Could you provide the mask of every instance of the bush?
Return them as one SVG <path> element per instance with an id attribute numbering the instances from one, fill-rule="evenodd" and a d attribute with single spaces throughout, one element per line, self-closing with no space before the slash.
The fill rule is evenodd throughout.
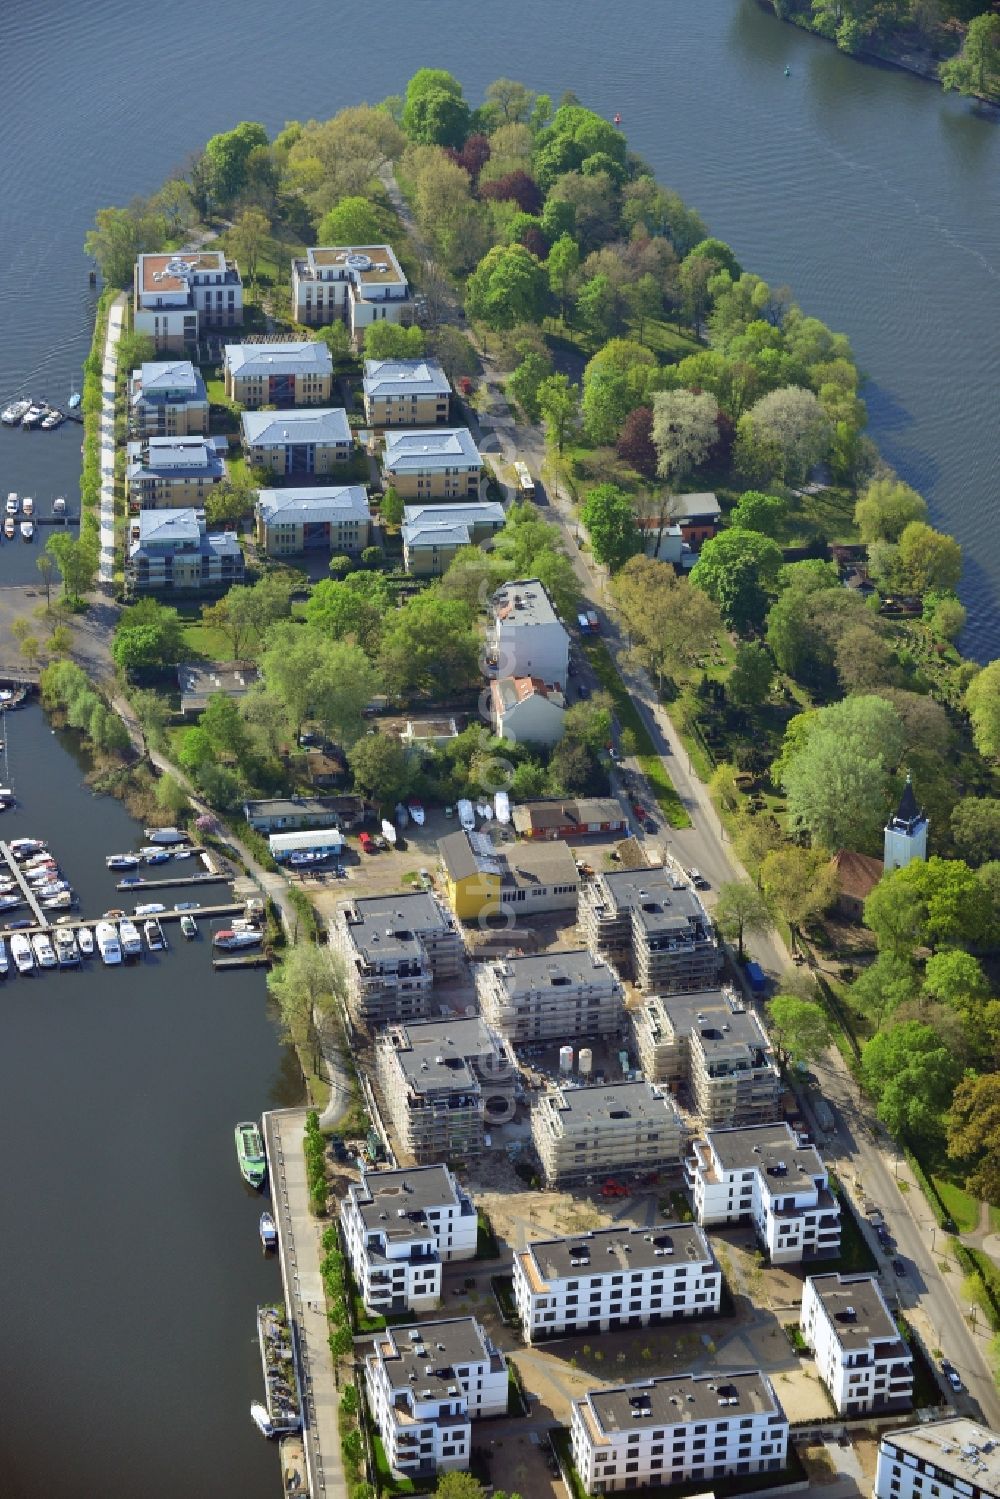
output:
<path id="1" fill-rule="evenodd" d="M 316 1110 L 310 1110 L 307 1115 L 303 1142 L 306 1165 L 307 1181 L 311 1209 L 317 1217 L 325 1215 L 327 1207 L 326 1163 L 325 1159 L 326 1143 L 319 1126 L 319 1117 Z"/>

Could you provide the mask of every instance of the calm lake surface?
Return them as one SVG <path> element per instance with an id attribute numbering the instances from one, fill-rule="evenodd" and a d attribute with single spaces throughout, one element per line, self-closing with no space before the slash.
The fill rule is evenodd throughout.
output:
<path id="1" fill-rule="evenodd" d="M 622 112 L 630 142 L 762 276 L 791 286 L 804 307 L 849 334 L 868 379 L 871 431 L 887 456 L 930 500 L 935 520 L 966 546 L 967 650 L 984 658 L 1000 652 L 1000 535 L 991 521 L 1000 481 L 997 393 L 1000 368 L 1000 129 L 960 101 L 902 73 L 858 64 L 762 12 L 752 0 L 630 0 L 615 37 L 597 0 L 385 1 L 375 10 L 302 0 L 287 14 L 260 0 L 177 0 L 167 9 L 95 0 L 84 11 L 61 0 L 38 0 L 4 30 L 0 126 L 0 399 L 21 391 L 64 403 L 90 345 L 93 304 L 81 242 L 97 208 L 153 189 L 212 133 L 250 117 L 272 128 L 399 91 L 420 64 L 453 69 L 473 100 L 501 72 L 556 95 L 569 87 L 600 113 Z M 245 1414 L 259 1384 L 252 1309 L 279 1281 L 256 1253 L 256 1204 L 242 1196 L 230 1139 L 233 1120 L 298 1094 L 274 1034 L 259 975 L 212 979 L 205 945 L 175 943 L 162 962 L 131 970 L 9 979 L 0 995 L 0 1111 L 8 1144 L 0 1307 L 5 1335 L 0 1432 L 0 1488 L 6 1496 L 269 1494 L 277 1492 L 276 1464 Z M 102 855 L 134 844 L 137 830 L 119 804 L 90 796 L 75 762 L 34 709 L 11 718 L 12 772 L 25 808 L 3 818 L 2 836 L 49 836 L 91 911 L 113 904 Z M 0 492 L 31 493 L 45 515 L 55 494 L 77 495 L 80 430 L 69 423 L 54 434 L 0 431 Z M 36 544 L 0 544 L 0 585 L 35 577 Z"/>

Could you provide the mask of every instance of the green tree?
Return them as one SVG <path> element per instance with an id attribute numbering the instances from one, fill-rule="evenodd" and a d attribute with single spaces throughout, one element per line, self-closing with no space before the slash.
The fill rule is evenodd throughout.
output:
<path id="1" fill-rule="evenodd" d="M 267 976 L 268 991 L 277 1004 L 285 1036 L 291 1043 L 312 1056 L 312 1070 L 318 1073 L 321 1047 L 324 1038 L 337 1035 L 336 1017 L 346 1001 L 347 985 L 343 961 L 331 949 L 305 941 L 289 946 L 280 961 L 272 967 Z"/>
<path id="2" fill-rule="evenodd" d="M 854 517 L 863 541 L 869 543 L 878 540 L 897 542 L 906 526 L 914 521 L 925 521 L 929 512 L 923 498 L 908 485 L 894 478 L 877 479 L 869 484 L 856 503 Z"/>
<path id="3" fill-rule="evenodd" d="M 838 885 L 836 872 L 832 866 L 828 853 L 823 849 L 787 845 L 768 852 L 761 863 L 761 885 L 771 904 L 786 920 L 794 937 L 801 928 L 830 908 L 837 897 Z"/>
<path id="4" fill-rule="evenodd" d="M 489 104 L 494 105 L 505 123 L 509 124 L 529 121 L 537 101 L 537 95 L 521 83 L 507 78 L 499 78 L 490 84 L 485 91 L 485 97 Z"/>
<path id="5" fill-rule="evenodd" d="M 775 672 L 774 663 L 768 650 L 757 642 L 739 642 L 736 650 L 733 668 L 728 683 L 729 695 L 738 706 L 755 707 L 763 703 L 769 695 Z"/>
<path id="6" fill-rule="evenodd" d="M 984 999 L 989 991 L 984 973 L 978 961 L 969 953 L 959 949 L 945 949 L 931 955 L 925 964 L 923 989 L 926 995 L 953 1008 L 961 1008 L 969 1003 Z"/>
<path id="7" fill-rule="evenodd" d="M 317 230 L 317 239 L 319 244 L 363 247 L 380 243 L 384 236 L 381 217 L 375 205 L 367 198 L 360 196 L 344 196 L 322 217 Z"/>
<path id="8" fill-rule="evenodd" d="M 915 966 L 909 957 L 887 950 L 879 953 L 874 962 L 867 967 L 851 986 L 850 993 L 851 1004 L 874 1022 L 875 1028 L 880 1030 L 886 1018 L 903 1005 L 910 1002 L 919 989 L 919 980 Z"/>
<path id="9" fill-rule="evenodd" d="M 82 528 L 79 537 L 75 538 L 65 530 L 54 530 L 47 540 L 45 550 L 53 558 L 61 576 L 66 597 L 72 603 L 76 603 L 94 587 L 99 561 L 99 551 L 96 537 L 92 530 Z"/>
<path id="10" fill-rule="evenodd" d="M 232 130 L 212 136 L 206 144 L 204 155 L 213 196 L 220 205 L 231 204 L 246 188 L 249 158 L 255 148 L 268 145 L 268 137 L 264 126 L 256 122 L 243 121 Z"/>
<path id="11" fill-rule="evenodd" d="M 324 343 L 328 349 L 335 366 L 342 366 L 351 363 L 355 357 L 350 335 L 345 325 L 340 322 L 336 322 L 316 331 L 316 338 Z"/>
<path id="12" fill-rule="evenodd" d="M 653 398 L 653 440 L 658 456 L 658 473 L 675 489 L 706 462 L 713 447 L 718 440 L 718 406 L 714 398 L 706 392 L 697 393 L 686 390 L 656 392 Z"/>
<path id="13" fill-rule="evenodd" d="M 748 490 L 742 494 L 730 517 L 730 524 L 737 529 L 755 531 L 773 538 L 778 537 L 787 515 L 787 504 L 781 497 Z"/>
<path id="14" fill-rule="evenodd" d="M 782 563 L 781 550 L 774 541 L 756 532 L 727 529 L 704 543 L 698 560 L 691 574 L 691 581 L 716 601 L 727 625 L 740 634 L 763 625 Z"/>
<path id="15" fill-rule="evenodd" d="M 895 769 L 904 750 L 905 738 L 901 719 L 892 705 L 880 697 L 856 696 L 792 719 L 787 729 L 782 754 L 774 769 L 787 793 L 791 825 L 808 830 L 814 842 L 828 849 L 872 847 L 878 839 L 891 799 L 890 772 Z"/>
<path id="16" fill-rule="evenodd" d="M 958 56 L 942 63 L 939 71 L 945 90 L 956 90 L 964 95 L 994 98 L 1000 93 L 1000 16 L 989 11 L 970 19 L 964 42 Z"/>
<path id="17" fill-rule="evenodd" d="M 912 521 L 904 527 L 899 539 L 897 559 L 904 586 L 914 593 L 924 594 L 930 591 L 953 591 L 959 582 L 962 564 L 961 547 L 955 539 L 937 531 L 921 521 Z"/>
<path id="18" fill-rule="evenodd" d="M 468 688 L 478 679 L 478 639 L 473 631 L 471 613 L 461 601 L 447 598 L 437 586 L 432 586 L 395 611 L 386 622 L 379 657 L 379 666 L 388 691 L 394 696 L 409 696 L 420 693 L 442 696 Z"/>
<path id="19" fill-rule="evenodd" d="M 792 484 L 802 482 L 816 464 L 827 455 L 832 435 L 831 425 L 814 392 L 795 386 L 788 386 L 765 394 L 741 417 L 738 426 L 737 466 L 744 472 L 757 476 L 774 475 Z"/>
<path id="20" fill-rule="evenodd" d="M 967 621 L 967 611 L 955 594 L 948 592 L 930 592 L 923 599 L 923 616 L 933 635 L 953 643 L 958 641 Z"/>
<path id="21" fill-rule="evenodd" d="M 764 934 L 773 928 L 774 916 L 767 896 L 753 884 L 743 881 L 723 883 L 719 889 L 714 915 L 717 926 L 724 937 L 728 940 L 737 942 L 739 961 L 744 959 L 744 939 L 747 934 Z"/>
<path id="22" fill-rule="evenodd" d="M 646 323 L 660 317 L 663 313 L 664 295 L 662 286 L 651 272 L 646 272 L 633 282 L 627 283 L 622 289 L 621 293 L 631 317 L 637 325 L 636 334 L 640 342 L 643 340 Z"/>
<path id="23" fill-rule="evenodd" d="M 414 778 L 403 746 L 396 737 L 378 734 L 364 736 L 350 749 L 348 757 L 356 784 L 374 800 L 384 806 L 390 806 L 399 801 L 412 785 Z"/>
<path id="24" fill-rule="evenodd" d="M 379 506 L 379 511 L 382 522 L 390 531 L 398 531 L 404 520 L 404 502 L 395 487 L 390 485 L 386 488 Z"/>
<path id="25" fill-rule="evenodd" d="M 551 362 L 546 355 L 530 350 L 509 377 L 507 383 L 508 394 L 512 397 L 528 419 L 533 422 L 539 419 L 538 391 L 541 384 L 551 373 Z"/>
<path id="26" fill-rule="evenodd" d="M 235 528 L 254 510 L 259 492 L 249 476 L 241 474 L 237 477 L 228 477 L 212 487 L 205 496 L 205 507 L 206 525 L 211 529 Z"/>
<path id="27" fill-rule="evenodd" d="M 415 325 L 408 328 L 386 321 L 369 324 L 364 333 L 364 353 L 366 358 L 376 360 L 414 358 L 420 358 L 424 354 L 426 339 L 423 329 Z"/>
<path id="28" fill-rule="evenodd" d="M 601 484 L 590 490 L 581 511 L 581 518 L 589 533 L 594 558 L 614 572 L 641 549 L 641 540 L 634 512 L 628 495 L 613 484 Z"/>
<path id="29" fill-rule="evenodd" d="M 157 806 L 167 817 L 175 821 L 180 818 L 189 810 L 190 804 L 188 794 L 175 777 L 163 774 L 156 783 L 155 798 Z"/>
<path id="30" fill-rule="evenodd" d="M 981 755 L 990 760 L 1000 759 L 1000 659 L 991 662 L 972 679 L 965 693 L 965 706 L 970 718 L 975 746 Z"/>
<path id="31" fill-rule="evenodd" d="M 683 669 L 692 667 L 721 635 L 722 623 L 718 607 L 707 595 L 684 578 L 679 578 L 668 564 L 638 555 L 629 559 L 612 580 L 612 590 L 636 656 L 644 667 L 654 673 L 661 691 L 665 675 L 675 675 Z"/>
<path id="32" fill-rule="evenodd" d="M 567 376 L 563 374 L 554 374 L 540 383 L 537 392 L 537 403 L 545 424 L 548 443 L 556 445 L 557 451 L 561 454 L 566 440 L 576 428 L 579 417 L 579 388 L 571 385 Z"/>
<path id="33" fill-rule="evenodd" d="M 258 262 L 271 228 L 271 220 L 259 207 L 247 206 L 238 214 L 228 235 L 229 246 L 240 266 L 242 275 L 252 284 L 256 283 Z"/>
<path id="34" fill-rule="evenodd" d="M 984 940 L 993 923 L 992 901 L 986 886 L 963 861 L 933 856 L 925 861 L 915 861 L 884 876 L 865 901 L 865 923 L 875 935 L 879 948 L 907 956 L 922 946 L 934 948 L 973 945 Z"/>
<path id="35" fill-rule="evenodd" d="M 878 1116 L 893 1133 L 916 1143 L 927 1143 L 939 1140 L 944 1131 L 944 1120 L 961 1073 L 961 1063 L 933 1028 L 916 1021 L 908 1021 L 878 1033 L 867 1042 L 862 1052 L 861 1073 L 865 1084 L 876 1098 Z"/>
<path id="36" fill-rule="evenodd" d="M 468 316 L 497 331 L 509 329 L 520 323 L 539 323 L 545 314 L 548 291 L 548 283 L 545 269 L 537 257 L 520 244 L 492 247 L 467 280 L 465 307 Z"/>
<path id="37" fill-rule="evenodd" d="M 830 1023 L 825 1011 L 817 1002 L 791 994 L 778 994 L 767 1004 L 768 1032 L 774 1044 L 779 1064 L 784 1072 L 791 1063 L 808 1064 L 817 1060 L 829 1046 L 832 1038 Z"/>
<path id="38" fill-rule="evenodd" d="M 176 611 L 148 597 L 121 612 L 110 651 L 116 668 L 123 673 L 146 670 L 162 670 L 184 659 L 185 651 L 182 623 Z"/>
<path id="39" fill-rule="evenodd" d="M 104 280 L 111 286 L 128 287 L 132 279 L 137 255 L 161 248 L 165 237 L 166 228 L 164 219 L 158 214 L 151 212 L 142 200 L 137 200 L 127 208 L 111 207 L 97 211 L 94 227 L 86 233 L 84 244 L 85 253 L 96 261 Z"/>
<path id="40" fill-rule="evenodd" d="M 947 1122 L 947 1148 L 949 1156 L 967 1168 L 965 1182 L 967 1189 L 991 1204 L 1000 1203 L 1000 1073 L 994 1071 L 983 1075 L 968 1075 L 958 1083 L 953 1096 Z"/>
<path id="41" fill-rule="evenodd" d="M 952 809 L 950 822 L 952 835 L 957 855 L 972 867 L 1000 859 L 1000 798 L 969 796 L 958 801 Z"/>
<path id="42" fill-rule="evenodd" d="M 215 753 L 230 755 L 238 762 L 243 760 L 250 748 L 246 725 L 241 717 L 239 705 L 236 700 L 221 692 L 211 694 L 201 716 L 199 726 Z"/>
<path id="43" fill-rule="evenodd" d="M 41 577 L 45 591 L 46 611 L 50 608 L 51 581 L 55 563 L 53 556 L 48 551 L 43 551 L 36 559 L 36 567 Z"/>
<path id="44" fill-rule="evenodd" d="M 423 144 L 460 148 L 469 134 L 472 115 L 462 95 L 461 85 L 452 75 L 440 69 L 422 68 L 411 79 L 407 89 L 402 118 L 403 129 L 411 139 Z"/>
<path id="45" fill-rule="evenodd" d="M 579 322 L 595 342 L 607 341 L 614 330 L 618 315 L 616 291 L 607 275 L 599 274 L 584 281 L 577 292 L 576 301 L 576 311 Z"/>
<path id="46" fill-rule="evenodd" d="M 565 316 L 567 302 L 574 286 L 580 263 L 579 247 L 570 233 L 562 233 L 551 246 L 546 263 L 546 268 L 550 290 L 559 303 L 561 312 Z"/>

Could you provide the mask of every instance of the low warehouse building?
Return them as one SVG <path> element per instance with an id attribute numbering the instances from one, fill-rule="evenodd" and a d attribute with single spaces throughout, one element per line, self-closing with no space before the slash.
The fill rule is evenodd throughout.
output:
<path id="1" fill-rule="evenodd" d="M 272 856 L 279 863 L 303 864 L 318 863 L 339 856 L 343 845 L 343 836 L 338 828 L 306 828 L 296 831 L 270 834 L 269 846 Z"/>

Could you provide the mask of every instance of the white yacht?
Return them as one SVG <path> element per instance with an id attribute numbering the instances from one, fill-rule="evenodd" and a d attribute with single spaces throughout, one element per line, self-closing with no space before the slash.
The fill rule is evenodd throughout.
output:
<path id="1" fill-rule="evenodd" d="M 8 516 L 16 516 L 19 511 L 19 498 L 16 492 L 9 492 L 6 499 L 6 504 L 5 511 Z"/>
<path id="2" fill-rule="evenodd" d="M 31 407 L 31 400 L 21 399 L 11 403 L 0 412 L 0 422 L 6 425 L 13 426 L 21 422 Z"/>
<path id="3" fill-rule="evenodd" d="M 50 938 L 45 932 L 38 932 L 31 939 L 31 945 L 40 968 L 52 968 L 57 966 L 57 957 Z"/>
<path id="4" fill-rule="evenodd" d="M 474 831 L 476 826 L 475 813 L 472 803 L 467 799 L 460 799 L 456 805 L 461 826 L 466 831 Z"/>
<path id="5" fill-rule="evenodd" d="M 42 899 L 40 903 L 43 908 L 49 910 L 67 910 L 73 905 L 74 897 L 71 889 L 65 889 L 51 896 Z"/>
<path id="6" fill-rule="evenodd" d="M 64 515 L 66 511 L 66 502 L 65 498 L 61 496 L 56 496 L 53 501 L 53 513 L 57 515 Z"/>
<path id="7" fill-rule="evenodd" d="M 44 405 L 29 404 L 29 408 L 24 414 L 22 418 L 22 424 L 23 428 L 28 429 L 40 426 L 47 413 L 47 409 Z"/>
<path id="8" fill-rule="evenodd" d="M 29 542 L 33 539 L 34 533 L 34 527 L 33 522 L 29 520 L 21 521 L 20 528 L 20 532 L 22 539 Z"/>
<path id="9" fill-rule="evenodd" d="M 43 430 L 53 430 L 59 426 L 64 422 L 65 418 L 64 414 L 56 408 L 50 408 L 40 424 Z"/>
<path id="10" fill-rule="evenodd" d="M 14 539 L 16 532 L 16 524 L 13 516 L 8 515 L 5 519 L 3 525 L 4 536 L 8 539 Z"/>
<path id="11" fill-rule="evenodd" d="M 35 966 L 34 955 L 31 943 L 28 937 L 22 933 L 14 933 L 10 939 L 11 955 L 20 974 L 25 975 L 31 974 Z"/>
<path id="12" fill-rule="evenodd" d="M 82 957 L 89 957 L 93 955 L 95 948 L 93 933 L 88 927 L 84 926 L 77 929 L 77 940 Z"/>
<path id="13" fill-rule="evenodd" d="M 122 960 L 122 951 L 117 929 L 111 921 L 99 921 L 95 928 L 95 937 L 97 948 L 104 963 L 109 966 L 120 964 Z"/>
<path id="14" fill-rule="evenodd" d="M 166 948 L 166 943 L 162 928 L 157 919 L 152 918 L 144 922 L 143 929 L 147 945 L 151 952 L 160 951 Z"/>
<path id="15" fill-rule="evenodd" d="M 22 509 L 25 517 L 29 518 L 33 517 L 34 509 L 34 499 L 30 496 L 25 496 L 22 500 Z"/>
<path id="16" fill-rule="evenodd" d="M 0 977 L 6 977 L 9 970 L 9 961 L 5 939 L 0 936 Z"/>
<path id="17" fill-rule="evenodd" d="M 78 965 L 81 959 L 76 937 L 71 927 L 67 926 L 61 926 L 56 928 L 54 935 L 55 949 L 59 966 L 62 967 Z"/>
<path id="18" fill-rule="evenodd" d="M 120 920 L 119 927 L 122 951 L 125 958 L 140 956 L 142 951 L 142 942 L 140 933 L 134 922 L 127 918 Z"/>

